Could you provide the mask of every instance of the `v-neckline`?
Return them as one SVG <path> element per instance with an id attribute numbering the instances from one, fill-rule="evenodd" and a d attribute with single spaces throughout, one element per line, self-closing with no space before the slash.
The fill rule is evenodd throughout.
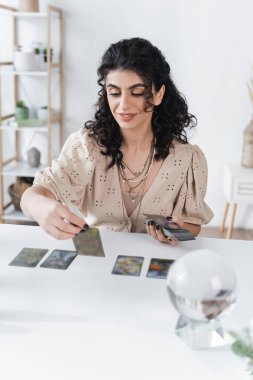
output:
<path id="1" fill-rule="evenodd" d="M 120 182 L 120 175 L 119 170 L 117 165 L 114 165 L 114 168 L 117 174 L 118 188 L 119 186 L 120 195 L 123 211 L 123 213 L 125 217 L 128 221 L 130 220 L 131 222 L 131 218 L 136 212 L 143 204 L 143 203 L 147 197 L 147 193 L 149 193 L 150 189 L 154 187 L 155 185 L 155 181 L 165 163 L 168 159 L 170 157 L 170 153 L 163 161 L 153 180 L 148 188 L 144 194 L 141 200 L 141 205 L 136 207 L 132 213 L 128 216 L 125 205 L 124 199 L 122 193 Z"/>

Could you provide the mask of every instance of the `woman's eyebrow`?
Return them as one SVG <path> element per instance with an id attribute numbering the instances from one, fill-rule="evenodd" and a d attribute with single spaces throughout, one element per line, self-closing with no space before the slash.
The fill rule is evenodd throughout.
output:
<path id="1" fill-rule="evenodd" d="M 137 84 L 130 86 L 129 89 L 133 89 L 137 87 L 141 87 L 146 88 L 146 85 L 142 83 L 137 83 Z"/>
<path id="2" fill-rule="evenodd" d="M 135 88 L 140 87 L 146 88 L 146 85 L 142 83 L 138 83 L 136 84 L 135 84 L 129 87 L 130 90 Z M 106 85 L 106 88 L 112 88 L 119 89 L 121 88 L 113 84 L 109 83 Z"/>

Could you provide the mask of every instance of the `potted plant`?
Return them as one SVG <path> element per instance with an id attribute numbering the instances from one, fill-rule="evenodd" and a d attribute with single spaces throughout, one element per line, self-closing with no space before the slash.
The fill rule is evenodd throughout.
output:
<path id="1" fill-rule="evenodd" d="M 47 48 L 44 48 L 43 50 L 43 54 L 44 62 L 47 63 L 47 54 L 48 56 L 47 52 Z M 53 48 L 50 48 L 50 62 L 52 62 L 53 58 Z"/>
<path id="2" fill-rule="evenodd" d="M 247 360 L 247 367 L 250 375 L 252 379 L 253 375 L 253 320 L 250 325 L 250 327 L 244 328 L 241 333 L 233 332 L 235 331 L 230 331 L 230 335 L 233 337 L 234 341 L 231 347 L 233 352 L 237 355 L 242 357 Z"/>
<path id="3" fill-rule="evenodd" d="M 29 110 L 27 106 L 26 106 L 24 101 L 20 100 L 16 102 L 15 115 L 15 119 L 18 120 L 24 120 L 29 118 Z"/>
<path id="4" fill-rule="evenodd" d="M 33 51 L 34 51 L 36 65 L 36 69 L 38 70 L 42 70 L 44 68 L 42 67 L 43 63 L 41 53 L 41 49 L 37 46 L 36 46 Z"/>

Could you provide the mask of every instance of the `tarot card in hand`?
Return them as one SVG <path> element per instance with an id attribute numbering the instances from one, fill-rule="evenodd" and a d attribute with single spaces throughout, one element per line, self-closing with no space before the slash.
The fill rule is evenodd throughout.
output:
<path id="1" fill-rule="evenodd" d="M 113 266 L 112 274 L 125 275 L 135 276 L 139 276 L 141 271 L 142 266 L 144 259 L 143 257 L 128 256 L 120 255 L 119 255 L 116 260 L 114 267 Z"/>
<path id="2" fill-rule="evenodd" d="M 174 260 L 152 258 L 150 261 L 149 268 L 148 267 L 147 277 L 151 278 L 166 279 L 167 277 L 168 271 Z"/>
<path id="3" fill-rule="evenodd" d="M 29 267 L 36 267 L 36 266 L 48 251 L 47 249 L 29 248 L 23 248 L 19 253 L 9 264 L 10 266 Z"/>
<path id="4" fill-rule="evenodd" d="M 161 215 L 147 214 L 143 214 L 146 218 L 145 222 L 143 223 L 147 224 L 149 220 L 151 220 L 155 222 L 155 224 L 160 226 L 163 232 L 166 237 L 172 238 L 175 240 L 182 241 L 195 240 L 195 238 L 191 233 L 191 232 L 187 230 L 182 228 L 178 225 L 175 223 L 171 221 L 171 217 L 166 217 Z"/>
<path id="5" fill-rule="evenodd" d="M 77 255 L 77 253 L 73 251 L 55 249 L 48 257 L 40 266 L 44 268 L 61 269 L 66 270 L 68 267 Z"/>
<path id="6" fill-rule="evenodd" d="M 89 228 L 88 230 L 84 231 L 82 231 L 73 238 L 73 240 L 77 253 L 81 255 L 85 255 L 103 257 L 105 256 L 103 248 L 99 231 L 97 228 Z"/>

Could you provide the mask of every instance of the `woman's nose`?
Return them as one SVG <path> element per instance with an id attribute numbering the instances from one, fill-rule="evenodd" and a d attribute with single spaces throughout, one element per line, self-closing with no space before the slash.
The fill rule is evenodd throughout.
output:
<path id="1" fill-rule="evenodd" d="M 129 106 L 129 97 L 126 95 L 122 94 L 121 98 L 120 99 L 120 108 L 125 111 Z"/>

